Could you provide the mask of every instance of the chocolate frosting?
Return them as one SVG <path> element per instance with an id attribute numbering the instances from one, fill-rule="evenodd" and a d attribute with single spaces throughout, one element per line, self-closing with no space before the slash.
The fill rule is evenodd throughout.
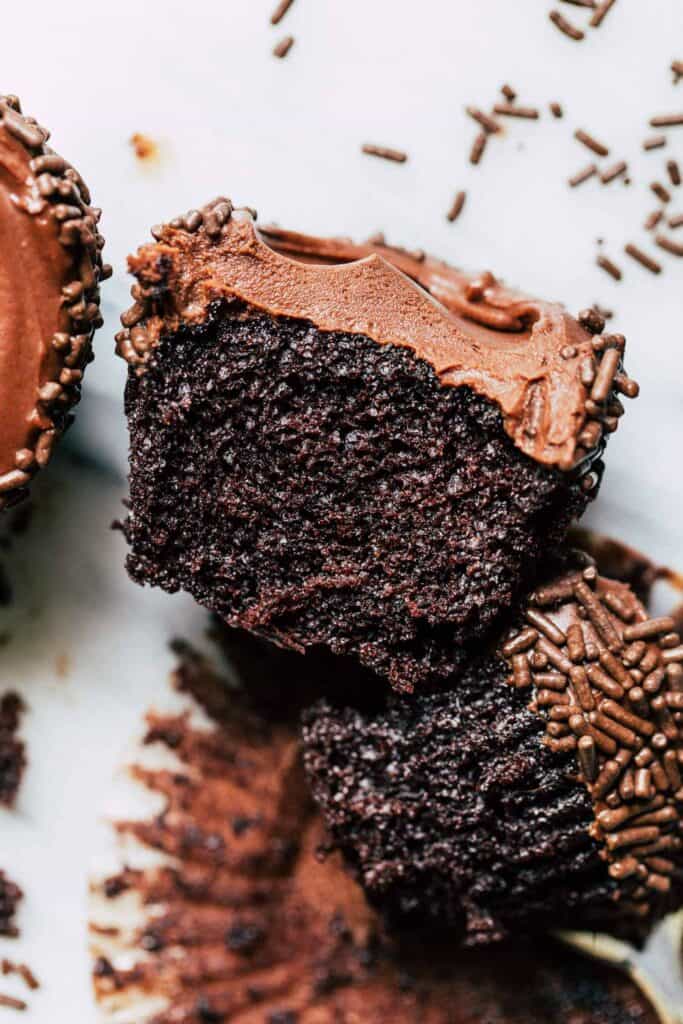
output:
<path id="1" fill-rule="evenodd" d="M 120 352 L 139 373 L 160 338 L 173 332 L 182 323 L 201 323 L 216 300 L 236 297 L 252 308 L 275 315 L 309 320 L 321 330 L 362 334 L 381 344 L 403 345 L 431 364 L 443 386 L 467 386 L 499 406 L 507 433 L 521 450 L 541 463 L 570 470 L 601 447 L 604 433 L 614 429 L 622 409 L 613 388 L 633 395 L 638 387 L 621 372 L 622 337 L 595 338 L 595 312 L 586 313 L 581 324 L 557 304 L 542 302 L 509 290 L 488 273 L 473 277 L 426 255 L 389 247 L 379 238 L 360 245 L 343 239 L 320 239 L 268 227 L 258 232 L 251 215 L 233 215 L 232 203 L 224 199 L 153 230 L 157 243 L 143 247 L 128 262 L 139 283 L 132 289 L 136 304 L 122 318 L 125 330 L 117 337 Z"/>
<path id="2" fill-rule="evenodd" d="M 90 357 L 91 334 L 100 323 L 98 282 L 109 273 L 103 270 L 100 257 L 102 242 L 96 227 L 100 212 L 90 208 L 88 191 L 77 172 L 45 145 L 49 134 L 29 118 L 22 116 L 17 98 L 0 96 L 0 509 L 21 495 L 32 474 L 49 459 L 56 438 L 68 423 L 67 409 L 78 400 L 83 368 Z"/>

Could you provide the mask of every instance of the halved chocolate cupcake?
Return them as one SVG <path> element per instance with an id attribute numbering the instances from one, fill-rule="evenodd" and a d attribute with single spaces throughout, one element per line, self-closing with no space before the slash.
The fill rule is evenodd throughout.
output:
<path id="1" fill-rule="evenodd" d="M 488 274 L 472 278 L 436 260 L 374 242 L 362 245 L 257 229 L 250 214 L 222 200 L 153 231 L 157 240 L 130 259 L 135 305 L 124 317 L 118 350 L 131 364 L 125 402 L 131 434 L 130 512 L 124 527 L 131 548 L 127 568 L 135 581 L 187 591 L 226 622 L 302 652 L 318 646 L 353 656 L 404 691 L 453 672 L 463 663 L 463 644 L 482 635 L 532 578 L 543 551 L 559 540 L 598 487 L 604 441 L 623 411 L 616 391 L 633 396 L 638 389 L 622 370 L 623 337 L 600 335 L 603 323 L 593 310 L 576 321 L 560 307 L 512 293 Z"/>
<path id="2" fill-rule="evenodd" d="M 117 832 L 145 848 L 144 866 L 128 866 L 94 886 L 91 930 L 96 998 L 107 1019 L 162 1024 L 491 1024 L 544 1024 L 553 1020 L 576 1024 L 657 1024 L 657 1013 L 631 980 L 612 967 L 585 958 L 549 939 L 494 950 L 462 951 L 446 933 L 390 935 L 336 855 L 319 856 L 325 834 L 305 784 L 297 732 L 290 702 L 282 715 L 261 707 L 253 693 L 232 691 L 203 663 L 187 655 L 177 675 L 178 686 L 199 700 L 210 718 L 197 727 L 187 714 L 150 713 L 144 747 L 173 754 L 175 768 L 137 767 L 132 774 L 162 802 L 162 811 L 147 819 L 117 823 Z M 284 689 L 276 664 L 272 663 L 267 683 L 274 693 Z M 127 859 L 135 847 L 125 844 Z"/>
<path id="3" fill-rule="evenodd" d="M 22 112 L 17 97 L 0 95 L 0 510 L 22 498 L 33 474 L 48 462 L 56 441 L 72 421 L 70 410 L 79 399 L 83 371 L 90 360 L 93 331 L 102 323 L 99 308 L 99 283 L 111 273 L 101 262 L 102 239 L 97 228 L 100 212 L 90 206 L 90 193 L 77 171 L 46 144 L 50 134 Z"/>
<path id="4" fill-rule="evenodd" d="M 605 931 L 639 942 L 664 914 L 683 906 L 683 645 L 670 617 L 650 618 L 628 586 L 602 577 L 590 566 L 565 569 L 530 595 L 517 624 L 494 651 L 473 660 L 450 690 L 406 699 L 395 696 L 378 709 L 325 700 L 305 714 L 305 761 L 315 795 L 331 833 L 371 897 L 393 920 L 447 925 L 468 945 L 488 943 L 514 934 L 559 927 Z"/>

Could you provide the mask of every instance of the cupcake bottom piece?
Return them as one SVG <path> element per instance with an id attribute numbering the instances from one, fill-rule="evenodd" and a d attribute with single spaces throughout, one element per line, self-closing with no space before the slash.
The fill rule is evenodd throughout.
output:
<path id="1" fill-rule="evenodd" d="M 134 836 L 146 849 L 172 854 L 173 864 L 126 869 L 99 885 L 100 915 L 92 926 L 93 942 L 100 950 L 95 966 L 95 988 L 99 1004 L 116 1018 L 151 1024 L 411 1024 L 540 1024 L 567 1019 L 574 1024 L 655 1024 L 657 1016 L 633 982 L 610 967 L 585 959 L 551 942 L 493 951 L 461 951 L 445 936 L 392 938 L 337 854 L 319 856 L 324 830 L 305 783 L 299 738 L 290 700 L 286 714 L 227 689 L 201 661 L 186 656 L 176 682 L 201 702 L 211 722 L 196 728 L 185 715 L 149 715 L 146 745 L 170 750 L 178 760 L 175 771 L 139 769 L 136 776 L 164 801 L 164 810 L 148 820 L 118 823 L 120 833 Z M 141 906 L 143 921 L 130 932 L 114 927 L 117 907 Z M 270 679 L 275 689 L 282 680 L 275 674 Z"/>
<path id="2" fill-rule="evenodd" d="M 628 587 L 602 577 L 593 566 L 565 569 L 534 592 L 499 648 L 472 662 L 450 690 L 410 699 L 394 697 L 375 710 L 323 699 L 305 714 L 305 762 L 316 799 L 332 835 L 370 897 L 392 921 L 447 926 L 468 946 L 500 940 L 513 933 L 565 927 L 606 931 L 639 943 L 658 919 L 683 903 L 682 789 L 683 649 L 671 618 L 651 619 Z"/>

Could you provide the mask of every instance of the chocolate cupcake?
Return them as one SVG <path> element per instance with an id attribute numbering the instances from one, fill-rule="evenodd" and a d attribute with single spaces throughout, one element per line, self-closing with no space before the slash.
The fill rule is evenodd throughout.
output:
<path id="1" fill-rule="evenodd" d="M 141 868 L 129 865 L 95 885 L 90 939 L 95 947 L 94 981 L 100 1007 L 119 1018 L 157 1024 L 426 1024 L 540 1024 L 564 1020 L 577 1024 L 656 1024 L 657 1014 L 633 982 L 614 968 L 585 958 L 550 940 L 487 951 L 459 951 L 447 935 L 391 936 L 355 881 L 345 872 L 338 855 L 319 856 L 325 834 L 306 787 L 300 756 L 300 740 L 291 714 L 300 694 L 286 707 L 264 709 L 251 691 L 231 693 L 204 663 L 186 655 L 176 678 L 180 688 L 200 701 L 210 720 L 195 728 L 187 714 L 149 714 L 145 746 L 172 752 L 176 770 L 137 768 L 132 772 L 163 804 L 163 811 L 147 820 L 118 822 L 117 831 L 153 853 Z M 270 686 L 274 692 L 284 687 L 277 666 L 271 662 Z M 131 922 L 125 909 L 138 906 L 142 917 Z M 157 853 L 172 854 L 172 862 L 159 866 Z"/>
<path id="2" fill-rule="evenodd" d="M 670 617 L 650 618 L 628 586 L 599 576 L 593 566 L 564 571 L 532 594 L 517 623 L 495 651 L 471 662 L 450 690 L 408 699 L 394 697 L 378 709 L 368 710 L 323 700 L 305 715 L 305 760 L 313 790 L 332 835 L 371 897 L 393 921 L 449 926 L 470 947 L 545 928 L 599 929 L 639 943 L 662 916 L 683 905 L 683 647 Z"/>
<path id="3" fill-rule="evenodd" d="M 528 588 L 541 554 L 561 537 L 598 487 L 605 439 L 623 411 L 617 392 L 633 395 L 638 389 L 622 370 L 623 337 L 598 334 L 604 323 L 593 310 L 576 321 L 560 307 L 512 293 L 488 274 L 472 278 L 438 261 L 373 242 L 362 245 L 255 228 L 251 215 L 221 200 L 154 230 L 155 241 L 129 260 L 137 282 L 117 345 L 130 366 L 126 397 L 131 442 L 128 570 L 134 581 L 186 591 L 229 623 L 301 652 L 317 646 L 355 657 L 404 692 L 459 668 L 465 643 L 484 634 L 524 586 Z"/>
<path id="4" fill-rule="evenodd" d="M 79 399 L 83 372 L 91 357 L 92 333 L 102 322 L 99 309 L 99 283 L 111 273 L 101 262 L 102 239 L 97 228 L 100 212 L 90 206 L 90 194 L 78 172 L 47 146 L 48 132 L 22 113 L 17 97 L 0 95 L 0 511 L 23 497 L 33 474 L 48 462 L 57 440 L 71 422 L 71 409 Z"/>

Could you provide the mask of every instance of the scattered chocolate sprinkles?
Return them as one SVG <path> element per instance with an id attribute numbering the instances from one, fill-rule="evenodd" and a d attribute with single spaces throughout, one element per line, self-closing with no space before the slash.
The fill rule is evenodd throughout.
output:
<path id="1" fill-rule="evenodd" d="M 671 229 L 675 229 L 683 226 L 683 214 L 679 214 L 669 218 L 668 225 Z"/>
<path id="2" fill-rule="evenodd" d="M 12 1009 L 19 1011 L 26 1011 L 28 1008 L 28 1004 L 23 1000 L 4 994 L 0 993 L 0 1007 Z"/>
<path id="3" fill-rule="evenodd" d="M 667 141 L 666 136 L 661 134 L 651 136 L 645 139 L 643 143 L 643 150 L 649 151 L 664 147 Z"/>
<path id="4" fill-rule="evenodd" d="M 625 161 L 620 161 L 606 169 L 601 173 L 600 177 L 603 184 L 607 184 L 626 173 L 627 169 L 627 165 Z"/>
<path id="5" fill-rule="evenodd" d="M 551 21 L 561 32 L 569 38 L 576 41 L 580 41 L 584 39 L 585 33 L 570 22 L 558 11 L 553 10 L 548 14 Z"/>
<path id="6" fill-rule="evenodd" d="M 280 40 L 275 46 L 273 50 L 273 55 L 278 58 L 281 59 L 285 58 L 290 51 L 295 41 L 293 35 L 287 35 Z"/>
<path id="7" fill-rule="evenodd" d="M 406 162 L 408 158 L 405 152 L 397 149 L 371 144 L 363 144 L 362 149 L 363 153 L 393 162 L 400 163 Z"/>
<path id="8" fill-rule="evenodd" d="M 574 134 L 574 137 L 597 155 L 605 157 L 609 155 L 609 148 L 587 132 L 581 129 L 577 129 Z"/>
<path id="9" fill-rule="evenodd" d="M 672 159 L 667 162 L 667 169 L 672 185 L 676 186 L 680 186 L 681 182 L 681 173 L 679 165 L 676 160 Z"/>
<path id="10" fill-rule="evenodd" d="M 40 984 L 32 970 L 24 963 L 16 963 L 4 957 L 0 963 L 0 969 L 4 977 L 13 974 L 19 975 L 30 990 L 34 991 L 40 988 Z"/>
<path id="11" fill-rule="evenodd" d="M 650 126 L 662 128 L 667 127 L 683 126 L 683 113 L 675 113 L 673 114 L 657 115 L 650 119 Z"/>
<path id="12" fill-rule="evenodd" d="M 506 83 L 501 88 L 501 93 L 505 96 L 508 101 L 512 102 L 516 99 L 517 95 L 516 91 L 510 85 Z"/>
<path id="13" fill-rule="evenodd" d="M 644 228 L 649 231 L 654 229 L 659 224 L 663 217 L 663 212 L 660 208 L 651 212 L 646 219 L 644 223 Z"/>
<path id="14" fill-rule="evenodd" d="M 603 254 L 599 254 L 596 261 L 599 267 L 607 272 L 611 277 L 617 281 L 622 280 L 622 271 L 615 263 Z"/>
<path id="15" fill-rule="evenodd" d="M 537 108 L 522 106 L 518 106 L 512 103 L 499 103 L 494 105 L 494 112 L 499 115 L 504 116 L 508 116 L 534 120 L 539 118 L 539 112 Z"/>
<path id="16" fill-rule="evenodd" d="M 679 243 L 665 235 L 661 234 L 657 234 L 655 238 L 655 243 L 662 249 L 673 255 L 679 257 L 683 257 L 683 244 Z"/>
<path id="17" fill-rule="evenodd" d="M 662 267 L 656 260 L 632 243 L 628 243 L 624 248 L 624 252 L 653 274 L 657 274 L 661 273 Z"/>
<path id="18" fill-rule="evenodd" d="M 272 14 L 270 19 L 271 25 L 277 25 L 285 16 L 293 4 L 294 0 L 280 0 Z"/>
<path id="19" fill-rule="evenodd" d="M 472 145 L 470 153 L 470 161 L 474 166 L 478 165 L 486 147 L 488 139 L 488 133 L 485 131 L 481 131 L 476 137 Z"/>
<path id="20" fill-rule="evenodd" d="M 447 216 L 448 222 L 453 222 L 458 218 L 464 207 L 466 199 L 466 192 L 461 190 L 456 193 L 452 204 L 448 212 Z"/>
<path id="21" fill-rule="evenodd" d="M 616 0 L 603 0 L 596 8 L 594 13 L 591 18 L 589 23 L 591 28 L 596 28 L 600 26 L 608 13 L 615 4 Z"/>
<path id="22" fill-rule="evenodd" d="M 552 114 L 555 118 L 560 119 L 563 117 L 563 109 L 561 103 L 554 101 L 549 104 L 549 108 Z"/>
<path id="23" fill-rule="evenodd" d="M 569 183 L 570 187 L 574 188 L 588 180 L 598 172 L 597 164 L 591 163 L 578 172 L 569 179 Z"/>
<path id="24" fill-rule="evenodd" d="M 665 909 L 672 876 L 679 874 L 683 841 L 678 835 L 682 809 L 683 721 L 674 717 L 683 701 L 679 676 L 683 678 L 683 648 L 672 617 L 650 618 L 627 586 L 599 576 L 591 565 L 554 581 L 531 596 L 523 627 L 513 630 L 500 652 L 510 665 L 509 684 L 534 690 L 530 708 L 547 720 L 546 744 L 556 752 L 575 751 L 578 768 L 594 803 L 595 821 L 590 830 L 593 838 L 604 844 L 611 877 L 619 883 L 614 895 L 623 908 L 641 918 Z M 559 742 L 553 710 L 567 707 L 566 728 Z M 671 856 L 670 866 L 652 865 L 651 857 L 665 851 Z M 604 395 L 604 382 L 596 380 L 591 397 Z M 617 375 L 618 349 L 606 372 Z M 536 666 L 551 662 L 552 676 Z M 644 685 L 656 676 L 658 685 Z"/>
<path id="25" fill-rule="evenodd" d="M 683 77 L 683 61 L 677 60 L 673 60 L 671 66 L 671 70 L 673 74 L 674 78 L 674 84 L 677 84 L 679 80 Z"/>
<path id="26" fill-rule="evenodd" d="M 592 9 L 596 8 L 596 0 L 562 0 L 562 2 L 569 3 L 575 6 Z"/>
<path id="27" fill-rule="evenodd" d="M 653 182 L 650 186 L 651 191 L 664 203 L 668 203 L 671 198 L 671 193 L 659 182 Z"/>
<path id="28" fill-rule="evenodd" d="M 466 107 L 466 113 L 482 127 L 485 131 L 492 134 L 500 131 L 501 127 L 495 119 L 478 108 L 470 105 Z"/>

